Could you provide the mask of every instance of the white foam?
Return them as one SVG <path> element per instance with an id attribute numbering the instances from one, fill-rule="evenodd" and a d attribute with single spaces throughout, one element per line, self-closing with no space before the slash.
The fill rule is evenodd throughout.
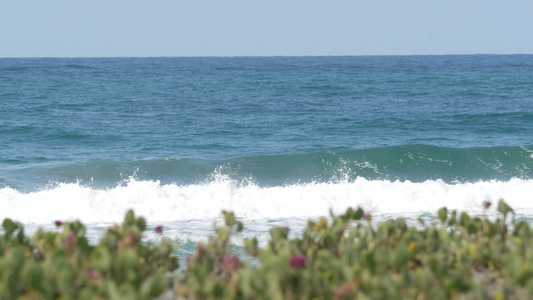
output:
<path id="1" fill-rule="evenodd" d="M 6 217 L 20 221 L 26 224 L 48 224 L 56 220 L 69 220 L 78 219 L 87 223 L 99 223 L 120 222 L 128 209 L 133 208 L 137 214 L 144 216 L 151 222 L 168 222 L 188 220 L 212 220 L 220 216 L 221 210 L 233 210 L 240 218 L 247 219 L 308 218 L 327 215 L 330 208 L 337 213 L 343 212 L 346 208 L 359 206 L 376 214 L 392 215 L 428 212 L 435 213 L 441 206 L 466 211 L 478 211 L 482 202 L 488 200 L 494 202 L 503 197 L 513 208 L 533 211 L 533 180 L 513 179 L 509 181 L 487 181 L 449 184 L 439 180 L 417 183 L 406 181 L 367 180 L 362 178 L 351 181 L 332 183 L 311 183 L 269 187 L 262 187 L 252 183 L 240 184 L 221 176 L 212 181 L 202 184 L 187 185 L 161 184 L 157 181 L 143 181 L 132 179 L 124 184 L 110 189 L 96 189 L 76 183 L 58 184 L 50 188 L 30 193 L 23 193 L 10 188 L 0 189 L 0 220 Z"/>

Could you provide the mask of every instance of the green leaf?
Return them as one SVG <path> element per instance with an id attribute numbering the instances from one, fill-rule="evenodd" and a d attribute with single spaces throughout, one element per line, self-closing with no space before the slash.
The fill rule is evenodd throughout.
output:
<path id="1" fill-rule="evenodd" d="M 470 220 L 470 216 L 465 212 L 462 212 L 460 216 L 460 225 L 464 227 L 466 227 L 468 224 Z"/>
<path id="2" fill-rule="evenodd" d="M 239 221 L 235 224 L 237 224 L 237 228 L 236 231 L 238 232 L 242 232 L 242 231 L 244 228 L 244 226 L 242 222 Z"/>
<path id="3" fill-rule="evenodd" d="M 110 268 L 112 259 L 108 249 L 107 248 L 102 246 L 97 246 L 93 251 L 90 256 L 90 260 L 91 264 L 94 269 L 104 271 L 109 269 Z"/>
<path id="4" fill-rule="evenodd" d="M 167 284 L 167 281 L 164 275 L 160 272 L 156 272 L 153 276 L 151 276 L 145 284 L 144 283 L 142 287 L 141 294 L 147 299 L 152 299 L 162 294 Z"/>
<path id="5" fill-rule="evenodd" d="M 504 215 L 505 217 L 509 212 L 514 213 L 513 209 L 508 206 L 503 199 L 500 199 L 498 205 L 498 211 Z"/>
<path id="6" fill-rule="evenodd" d="M 259 249 L 258 248 L 258 241 L 256 237 L 252 238 L 254 239 L 245 238 L 244 241 L 244 249 L 247 254 L 253 256 L 253 257 L 257 257 Z"/>
<path id="7" fill-rule="evenodd" d="M 134 214 L 133 210 L 128 210 L 128 211 L 125 216 L 124 221 L 124 225 L 130 226 L 134 224 L 135 220 Z"/>
<path id="8" fill-rule="evenodd" d="M 225 221 L 225 225 L 227 226 L 231 226 L 233 225 L 235 221 L 235 218 L 233 214 L 234 213 L 226 212 L 224 214 Z"/>
<path id="9" fill-rule="evenodd" d="M 450 219 L 449 217 L 448 220 L 448 225 L 451 226 L 455 226 L 457 223 L 457 211 L 455 210 L 454 209 L 451 213 Z"/>
<path id="10" fill-rule="evenodd" d="M 395 270 L 400 271 L 402 268 L 407 266 L 407 263 L 409 259 L 409 251 L 407 246 L 405 245 L 401 245 L 403 246 L 398 247 L 394 253 L 393 252 L 392 261 L 392 265 Z"/>
<path id="11" fill-rule="evenodd" d="M 355 211 L 353 211 L 351 218 L 356 221 L 361 219 L 363 217 L 364 213 L 363 209 L 361 207 L 357 207 L 359 208 Z"/>
<path id="12" fill-rule="evenodd" d="M 71 271 L 67 269 L 62 269 L 58 274 L 58 285 L 60 293 L 64 295 L 65 296 L 72 294 L 74 292 L 74 288 L 73 279 L 74 279 L 73 275 Z"/>
<path id="13" fill-rule="evenodd" d="M 217 232 L 218 239 L 223 242 L 226 243 L 230 236 L 230 233 L 224 228 L 219 228 Z"/>
<path id="14" fill-rule="evenodd" d="M 140 231 L 144 231 L 146 228 L 146 222 L 145 218 L 141 217 L 140 216 L 137 220 L 137 227 L 138 227 Z"/>
<path id="15" fill-rule="evenodd" d="M 42 265 L 34 263 L 26 263 L 22 271 L 22 277 L 24 284 L 30 288 L 30 289 L 35 290 L 39 289 L 40 285 L 43 280 L 44 274 L 42 267 Z"/>
<path id="16" fill-rule="evenodd" d="M 448 208 L 444 207 L 440 209 L 439 209 L 438 213 L 438 217 L 441 222 L 442 223 L 444 224 L 447 218 L 447 209 Z"/>
<path id="17" fill-rule="evenodd" d="M 9 236 L 13 233 L 17 226 L 16 225 L 13 221 L 7 218 L 3 220 L 2 226 L 5 231 L 5 235 L 8 236 Z"/>

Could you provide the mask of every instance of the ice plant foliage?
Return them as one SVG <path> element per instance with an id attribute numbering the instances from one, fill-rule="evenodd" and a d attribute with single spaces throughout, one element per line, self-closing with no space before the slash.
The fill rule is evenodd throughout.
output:
<path id="1" fill-rule="evenodd" d="M 126 214 L 123 224 L 110 227 L 97 245 L 90 245 L 85 235 L 86 227 L 78 221 L 72 222 L 53 222 L 58 227 L 63 227 L 59 231 L 49 232 L 39 229 L 32 238 L 25 237 L 21 223 L 5 219 L 2 224 L 3 230 L 0 236 L 0 299 L 153 299 L 160 295 L 166 287 L 167 281 L 164 274 L 174 271 L 178 266 L 177 259 L 173 254 L 176 248 L 166 240 L 156 244 L 139 243 L 147 224 L 143 218 L 136 218 L 131 210 Z"/>
<path id="2" fill-rule="evenodd" d="M 237 270 L 217 267 L 217 260 L 225 267 L 233 256 L 226 245 L 231 233 L 237 233 L 234 216 L 225 214 L 231 221 L 224 227 L 216 229 L 217 235 L 210 238 L 208 243 L 201 245 L 203 254 L 201 259 L 196 255 L 196 261 L 183 270 L 174 282 L 175 299 L 511 299 L 528 299 L 533 292 L 533 264 L 522 262 L 533 261 L 533 231 L 528 223 L 512 219 L 513 231 L 509 233 L 509 215 L 514 211 L 501 200 L 498 210 L 504 216 L 492 222 L 485 217 L 472 216 L 443 208 L 437 212 L 437 221 L 427 227 L 421 219 L 421 226 L 408 226 L 402 217 L 373 224 L 371 214 L 365 214 L 361 208 L 355 209 L 350 208 L 342 215 L 321 218 L 317 221 L 310 220 L 301 236 L 289 239 L 283 227 L 275 227 L 270 230 L 271 238 L 264 249 L 259 249 L 257 238 L 245 239 L 243 248 L 256 262 L 242 260 Z"/>
<path id="3" fill-rule="evenodd" d="M 245 238 L 242 250 L 233 246 L 229 239 L 243 231 L 243 225 L 231 212 L 223 211 L 224 226 L 215 228 L 215 233 L 206 241 L 198 244 L 194 255 L 187 257 L 187 267 L 176 273 L 177 259 L 172 253 L 176 248 L 166 240 L 156 245 L 143 242 L 142 233 L 146 227 L 145 219 L 135 217 L 132 211 L 127 213 L 123 224 L 111 227 L 96 245 L 90 245 L 85 236 L 85 227 L 79 222 L 62 222 L 62 231 L 48 232 L 41 229 L 31 238 L 26 237 L 21 223 L 5 219 L 2 224 L 3 230 L 0 236 L 0 299 L 260 299 L 531 299 L 533 287 L 533 230 L 528 222 L 517 220 L 511 207 L 501 200 L 496 207 L 501 216 L 491 222 L 485 215 L 473 216 L 441 208 L 430 226 L 420 219 L 421 226 L 409 226 L 402 217 L 373 224 L 370 216 L 361 209 L 350 208 L 343 214 L 308 221 L 307 226 L 301 235 L 290 239 L 285 227 L 273 227 L 265 248 L 259 248 L 257 238 Z M 482 203 L 486 212 L 492 206 Z"/>

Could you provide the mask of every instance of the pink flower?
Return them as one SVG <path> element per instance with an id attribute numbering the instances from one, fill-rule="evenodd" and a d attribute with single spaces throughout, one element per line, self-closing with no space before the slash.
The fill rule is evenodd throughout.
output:
<path id="1" fill-rule="evenodd" d="M 487 209 L 491 206 L 491 202 L 489 201 L 484 201 L 483 204 L 484 208 Z"/>
<path id="2" fill-rule="evenodd" d="M 222 261 L 220 267 L 222 268 L 221 269 L 232 272 L 237 270 L 240 264 L 239 258 L 238 257 L 234 255 L 226 258 Z"/>
<path id="3" fill-rule="evenodd" d="M 54 222 L 55 226 L 58 227 L 62 226 L 63 222 L 62 224 L 62 221 L 57 220 L 55 221 Z"/>
<path id="4" fill-rule="evenodd" d="M 155 227 L 155 232 L 161 234 L 163 231 L 163 226 L 161 225 L 157 225 L 159 226 Z"/>
<path id="5" fill-rule="evenodd" d="M 290 228 L 286 226 L 284 226 L 280 228 L 282 229 L 288 234 L 290 232 Z"/>
<path id="6" fill-rule="evenodd" d="M 305 267 L 307 261 L 307 257 L 305 255 L 299 254 L 301 255 L 296 255 L 292 256 L 289 260 L 289 265 L 294 268 L 299 269 Z"/>

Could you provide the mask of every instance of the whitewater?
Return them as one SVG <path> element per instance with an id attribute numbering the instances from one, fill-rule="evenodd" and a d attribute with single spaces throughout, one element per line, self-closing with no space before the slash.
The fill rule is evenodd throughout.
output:
<path id="1" fill-rule="evenodd" d="M 483 201 L 497 202 L 502 197 L 518 211 L 533 211 L 533 180 L 513 179 L 506 181 L 484 181 L 469 183 L 446 183 L 441 180 L 418 182 L 357 179 L 353 181 L 331 183 L 325 182 L 266 187 L 262 187 L 250 182 L 241 183 L 222 177 L 203 184 L 184 185 L 162 184 L 157 181 L 140 181 L 132 179 L 116 187 L 107 189 L 97 189 L 75 183 L 67 183 L 30 193 L 22 193 L 10 188 L 0 189 L 0 218 L 12 218 L 28 224 L 51 224 L 55 220 L 81 220 L 87 223 L 120 222 L 128 209 L 134 208 L 136 212 L 152 222 L 165 222 L 195 220 L 214 220 L 219 217 L 222 210 L 234 211 L 238 217 L 245 220 L 297 218 L 305 219 L 328 215 L 330 209 L 337 214 L 343 213 L 349 207 L 361 207 L 376 216 L 391 215 L 401 216 L 426 213 L 435 214 L 438 209 L 445 206 L 455 210 L 480 212 Z"/>

